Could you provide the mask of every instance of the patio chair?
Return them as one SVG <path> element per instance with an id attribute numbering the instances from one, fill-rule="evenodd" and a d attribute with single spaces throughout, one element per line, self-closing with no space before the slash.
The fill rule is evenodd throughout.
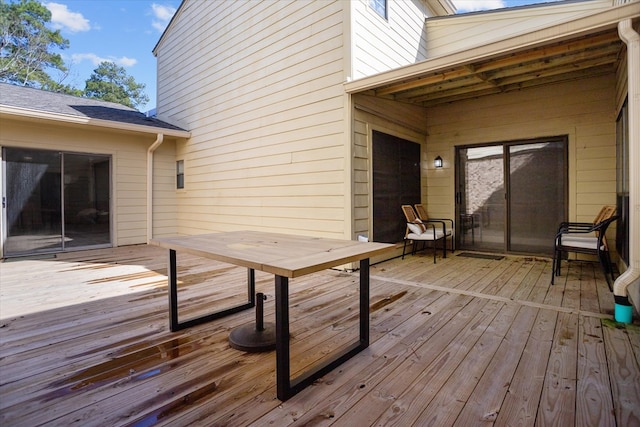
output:
<path id="1" fill-rule="evenodd" d="M 424 223 L 429 223 L 440 224 L 442 230 L 446 237 L 445 242 L 448 237 L 451 241 L 451 252 L 453 253 L 455 250 L 455 241 L 453 237 L 454 223 L 453 219 L 443 218 L 429 218 L 425 207 L 421 204 L 415 204 L 414 206 L 416 214 L 420 220 Z M 447 223 L 450 223 L 450 227 L 447 229 Z"/>
<path id="2" fill-rule="evenodd" d="M 551 283 L 553 286 L 555 276 L 560 276 L 561 272 L 561 263 L 563 255 L 569 252 L 596 255 L 601 265 L 608 285 L 610 290 L 612 289 L 612 282 L 614 278 L 613 268 L 605 236 L 607 228 L 619 217 L 615 214 L 616 208 L 612 206 L 604 206 L 596 217 L 593 223 L 577 222 L 564 222 L 559 225 L 554 242 L 554 255 L 552 267 L 552 276 Z"/>
<path id="3" fill-rule="evenodd" d="M 404 239 L 404 242 L 402 258 L 403 260 L 406 252 L 406 246 L 408 241 L 412 241 L 412 254 L 415 254 L 418 242 L 423 242 L 423 244 L 426 248 L 426 242 L 430 241 L 433 242 L 433 249 L 434 264 L 436 263 L 437 241 L 439 240 L 443 240 L 443 257 L 446 258 L 446 235 L 437 227 L 434 224 L 422 222 L 417 216 L 412 206 L 410 205 L 402 205 L 402 209 L 406 219 L 407 223 Z"/>

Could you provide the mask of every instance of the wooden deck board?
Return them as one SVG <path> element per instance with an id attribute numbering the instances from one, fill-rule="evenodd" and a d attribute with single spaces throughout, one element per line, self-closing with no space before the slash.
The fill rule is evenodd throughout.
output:
<path id="1" fill-rule="evenodd" d="M 284 403 L 275 398 L 275 353 L 248 354 L 231 349 L 226 338 L 233 327 L 254 321 L 252 310 L 172 334 L 168 328 L 166 252 L 156 247 L 134 246 L 3 262 L 0 266 L 0 424 L 15 426 L 58 425 L 222 425 L 226 426 L 301 425 L 505 425 L 640 425 L 640 327 L 636 316 L 634 325 L 619 325 L 612 320 L 613 299 L 597 263 L 563 262 L 563 275 L 550 287 L 551 265 L 548 259 L 508 256 L 501 260 L 465 258 L 449 254 L 434 265 L 429 252 L 376 264 L 371 269 L 371 346 Z M 291 288 L 292 371 L 300 370 L 357 336 L 358 274 L 329 270 L 296 279 Z M 196 315 L 246 297 L 246 270 L 209 260 L 179 254 L 180 303 L 185 315 Z M 274 318 L 273 277 L 258 273 L 255 287 L 266 294 L 265 322 Z"/>
<path id="2" fill-rule="evenodd" d="M 517 310 L 517 314 L 510 316 L 502 321 L 510 327 L 486 370 L 478 381 L 474 390 L 456 421 L 462 425 L 472 425 L 487 421 L 494 421 L 500 412 L 504 398 L 512 381 L 513 375 L 520 359 L 538 310 L 532 307 L 523 306 Z M 487 390 L 493 391 L 490 395 L 486 394 Z"/>
<path id="3" fill-rule="evenodd" d="M 638 328 L 636 319 L 632 328 L 631 336 L 628 329 L 617 328 L 612 322 L 603 322 L 603 333 L 608 364 L 615 415 L 617 424 L 629 426 L 640 425 L 639 401 L 640 391 L 640 373 L 633 366 L 633 361 L 635 357 L 637 367 L 639 363 L 638 345 L 640 342 L 637 338 Z"/>
<path id="4" fill-rule="evenodd" d="M 580 425 L 607 426 L 616 426 L 613 410 L 612 396 L 609 388 L 601 385 L 609 383 L 609 376 L 606 359 L 601 322 L 597 319 L 589 317 L 583 317 L 579 328 L 578 343 L 578 349 L 577 382 L 576 423 Z"/>
<path id="5" fill-rule="evenodd" d="M 500 426 L 531 425 L 535 419 L 543 387 L 545 374 L 553 340 L 553 335 L 557 317 L 557 312 L 550 310 L 539 309 L 537 315 L 521 357 L 512 379 L 508 386 L 508 391 L 497 415 L 496 424 Z"/>
<path id="6" fill-rule="evenodd" d="M 548 366 L 535 425 L 575 425 L 575 410 L 577 374 L 576 370 L 577 358 L 577 333 L 578 315 L 566 313 L 559 313 L 556 325 L 556 329 L 549 358 Z"/>

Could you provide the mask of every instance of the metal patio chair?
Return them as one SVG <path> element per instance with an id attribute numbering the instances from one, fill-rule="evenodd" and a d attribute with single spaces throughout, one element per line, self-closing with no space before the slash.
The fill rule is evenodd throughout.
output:
<path id="1" fill-rule="evenodd" d="M 607 228 L 619 217 L 615 214 L 616 208 L 613 206 L 604 206 L 596 217 L 593 223 L 577 222 L 564 222 L 559 225 L 554 242 L 554 253 L 551 284 L 553 285 L 555 276 L 560 276 L 561 272 L 561 263 L 563 255 L 569 252 L 596 255 L 601 265 L 608 285 L 610 290 L 612 289 L 612 281 L 614 280 L 613 269 L 605 235 Z"/>
<path id="2" fill-rule="evenodd" d="M 442 232 L 446 235 L 445 243 L 447 238 L 451 240 L 451 245 L 450 249 L 452 253 L 455 251 L 455 240 L 453 236 L 453 231 L 455 227 L 455 224 L 453 220 L 448 218 L 431 218 L 429 217 L 425 207 L 421 204 L 414 204 L 415 211 L 418 217 L 423 223 L 427 223 L 440 224 L 439 228 L 441 228 Z M 450 227 L 447 227 L 447 223 L 450 223 Z"/>
<path id="3" fill-rule="evenodd" d="M 411 205 L 402 205 L 402 209 L 406 219 L 407 225 L 405 233 L 402 258 L 403 260 L 406 252 L 407 241 L 412 241 L 412 254 L 415 254 L 418 242 L 423 242 L 424 247 L 426 248 L 426 242 L 430 241 L 433 242 L 433 251 L 434 263 L 436 263 L 437 241 L 442 240 L 443 242 L 443 257 L 446 258 L 446 234 L 432 223 L 425 223 L 420 220 Z"/>

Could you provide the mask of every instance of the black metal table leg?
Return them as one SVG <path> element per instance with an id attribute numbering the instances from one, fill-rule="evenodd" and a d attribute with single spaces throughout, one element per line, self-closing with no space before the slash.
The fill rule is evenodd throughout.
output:
<path id="1" fill-rule="evenodd" d="M 289 319 L 288 294 L 288 277 L 275 275 L 276 333 L 276 372 L 277 394 L 278 398 L 283 401 L 287 399 L 291 396 L 290 366 L 290 342 Z"/>
<path id="2" fill-rule="evenodd" d="M 369 266 L 369 259 L 362 259 L 360 263 L 359 340 L 353 343 L 294 379 L 290 378 L 290 342 L 288 298 L 289 294 L 287 277 L 275 275 L 276 313 L 276 368 L 277 396 L 279 400 L 285 401 L 315 381 L 369 346 L 369 283 L 370 279 Z"/>
<path id="3" fill-rule="evenodd" d="M 176 251 L 171 249 L 169 251 L 168 271 L 169 283 L 169 300 L 170 322 L 170 330 L 173 332 L 214 320 L 241 311 L 255 307 L 255 269 L 248 268 L 248 302 L 235 306 L 181 322 L 179 321 L 178 310 L 177 279 L 177 270 Z"/>
<path id="4" fill-rule="evenodd" d="M 359 288 L 360 296 L 360 341 L 361 349 L 367 348 L 369 345 L 370 332 L 369 317 L 370 281 L 369 258 L 360 261 L 360 290 Z"/>

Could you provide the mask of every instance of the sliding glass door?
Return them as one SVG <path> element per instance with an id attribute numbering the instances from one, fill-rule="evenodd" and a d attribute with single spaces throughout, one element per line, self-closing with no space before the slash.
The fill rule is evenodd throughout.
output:
<path id="1" fill-rule="evenodd" d="M 110 156 L 94 155 L 14 148 L 3 149 L 5 181 L 3 200 L 5 218 L 4 252 L 6 256 L 61 251 L 66 249 L 105 246 L 111 244 L 110 221 Z"/>
<path id="2" fill-rule="evenodd" d="M 567 191 L 566 144 L 564 140 L 551 141 L 529 144 L 517 144 L 507 146 L 508 175 L 509 183 L 507 194 L 509 219 L 507 232 L 508 238 L 507 250 L 515 252 L 551 254 L 553 250 L 553 243 L 558 225 L 566 219 Z"/>
<path id="3" fill-rule="evenodd" d="M 492 251 L 503 251 L 505 244 L 505 213 L 506 209 L 503 149 L 502 145 L 464 148 L 458 149 L 457 157 L 458 161 L 458 191 L 456 195 L 458 218 L 457 224 L 458 230 L 459 247 L 463 248 Z"/>
<path id="4" fill-rule="evenodd" d="M 4 198 L 7 226 L 7 234 L 4 245 L 4 251 L 6 255 L 44 251 L 62 251 L 62 227 L 61 214 L 62 210 L 61 183 L 61 153 L 22 149 L 8 149 L 4 150 L 6 194 Z"/>
<path id="5" fill-rule="evenodd" d="M 565 137 L 533 141 L 504 143 L 483 146 L 461 147 L 457 149 L 457 185 L 456 204 L 458 219 L 458 238 L 460 247 L 473 250 L 498 251 L 538 254 L 551 254 L 553 247 L 553 241 L 557 225 L 566 218 L 567 192 L 567 142 Z"/>

